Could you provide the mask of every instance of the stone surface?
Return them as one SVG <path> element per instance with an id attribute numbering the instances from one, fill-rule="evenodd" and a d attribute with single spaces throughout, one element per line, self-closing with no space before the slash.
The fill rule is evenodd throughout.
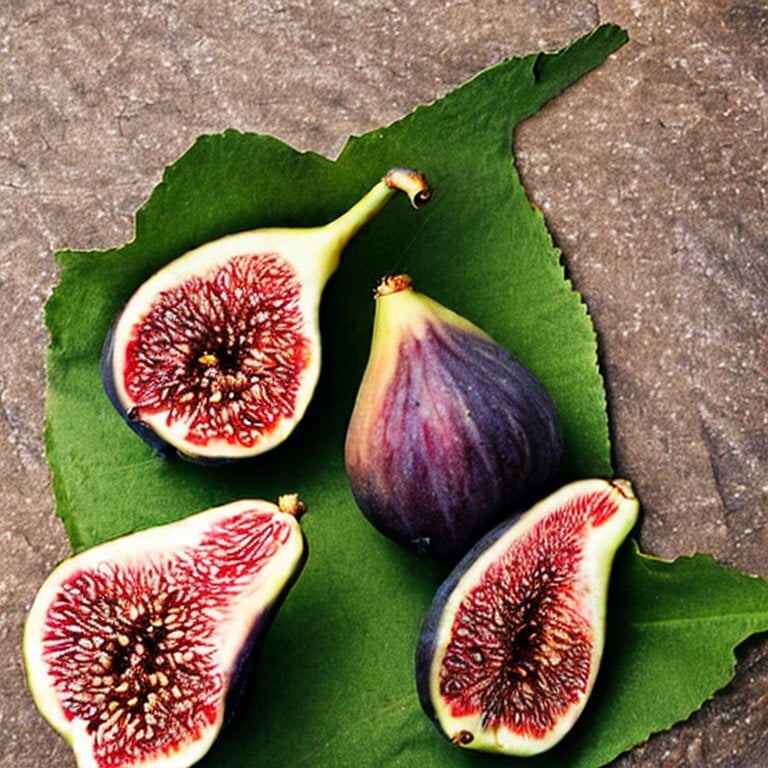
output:
<path id="1" fill-rule="evenodd" d="M 41 721 L 24 687 L 19 650 L 22 622 L 36 588 L 68 547 L 53 506 L 42 442 L 45 330 L 41 308 L 56 278 L 54 248 L 102 249 L 130 240 L 133 214 L 159 180 L 162 172 L 199 134 L 231 127 L 274 134 L 300 148 L 334 154 L 348 135 L 385 124 L 447 91 L 505 56 L 563 45 L 603 20 L 619 23 L 629 31 L 632 42 L 522 126 L 516 140 L 517 162 L 532 199 L 540 206 L 596 321 L 609 393 L 617 468 L 635 482 L 644 504 L 642 545 L 662 557 L 706 549 L 743 570 L 768 577 L 768 434 L 765 405 L 768 394 L 768 227 L 766 213 L 768 166 L 768 9 L 758 0 L 557 1 L 345 0 L 236 2 L 232 0 L 9 0 L 0 7 L 0 277 L 3 306 L 0 316 L 0 468 L 3 524 L 0 537 L 0 767 L 72 766 L 69 748 Z M 617 766 L 763 767 L 768 746 L 768 647 L 754 639 L 739 650 L 740 666 L 733 682 L 688 721 L 617 760 Z"/>

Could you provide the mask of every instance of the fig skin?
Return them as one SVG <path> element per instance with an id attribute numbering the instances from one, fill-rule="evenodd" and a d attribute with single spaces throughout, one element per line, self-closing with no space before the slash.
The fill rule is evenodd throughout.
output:
<path id="1" fill-rule="evenodd" d="M 422 626 L 415 655 L 415 672 L 417 692 L 423 710 L 434 726 L 445 739 L 463 748 L 519 756 L 529 756 L 549 750 L 565 737 L 578 719 L 587 703 L 597 677 L 605 638 L 606 608 L 609 577 L 615 553 L 636 523 L 639 512 L 639 503 L 629 482 L 621 479 L 611 481 L 593 478 L 569 483 L 540 501 L 523 513 L 514 515 L 497 526 L 476 543 L 454 568 L 438 589 Z M 480 584 L 483 576 L 496 566 L 516 540 L 522 540 L 539 524 L 546 524 L 553 513 L 568 506 L 588 505 L 590 499 L 614 511 L 590 527 L 581 553 L 583 557 L 577 567 L 580 579 L 576 588 L 582 609 L 591 617 L 590 671 L 582 694 L 546 734 L 536 737 L 524 732 L 520 734 L 498 726 L 485 730 L 485 713 L 479 712 L 454 717 L 440 696 L 442 690 L 436 682 L 446 648 L 453 637 L 454 621 L 467 595 Z M 568 536 L 555 524 L 549 526 L 548 535 L 555 537 L 559 534 Z M 502 630 L 501 635 L 512 648 L 519 641 Z M 535 625 L 538 632 L 546 631 L 547 616 Z M 504 593 L 514 594 L 515 585 L 505 582 Z M 476 650 L 487 652 L 480 642 Z M 529 670 L 526 680 L 534 680 Z M 564 549 L 572 546 L 572 542 L 566 542 Z M 541 551 L 530 554 L 541 557 Z"/>
<path id="2" fill-rule="evenodd" d="M 279 609 L 300 574 L 307 558 L 306 538 L 298 521 L 307 508 L 295 494 L 286 494 L 275 504 L 260 500 L 241 500 L 202 511 L 176 522 L 149 528 L 84 550 L 63 561 L 42 584 L 26 620 L 24 636 L 24 663 L 28 686 L 43 717 L 71 744 L 79 767 L 93 768 L 105 759 L 116 768 L 185 768 L 200 761 L 222 729 L 237 716 L 256 656 Z M 135 712 L 154 713 L 148 697 L 157 694 L 160 706 L 154 738 L 132 737 L 136 724 L 114 733 L 97 715 L 113 713 L 106 702 L 122 699 L 123 719 L 139 716 Z M 80 610 L 72 604 L 78 592 L 87 608 L 80 617 L 71 619 L 74 629 L 61 622 L 61 615 Z M 95 660 L 114 678 L 109 692 L 98 688 L 108 683 L 93 679 Z M 114 574 L 108 590 L 89 603 L 87 597 L 106 573 Z M 187 629 L 174 639 L 173 622 L 200 622 Z M 193 701 L 198 713 L 185 731 L 182 725 Z M 108 663 L 98 661 L 105 648 L 115 657 Z M 159 669 L 165 671 L 169 680 L 150 680 Z M 130 747 L 121 753 L 114 742 L 124 740 Z M 80 647 L 84 648 L 85 661 L 79 659 Z M 184 695 L 173 692 L 177 682 Z M 124 701 L 133 694 L 138 701 Z M 115 632 L 125 632 L 123 641 Z"/>
<path id="3" fill-rule="evenodd" d="M 313 395 L 320 371 L 321 345 L 318 317 L 321 296 L 325 285 L 339 265 L 343 248 L 365 224 L 381 211 L 398 190 L 408 195 L 415 209 L 427 203 L 432 193 L 423 175 L 413 169 L 393 168 L 346 212 L 324 226 L 305 228 L 264 228 L 225 236 L 180 255 L 139 286 L 115 321 L 103 346 L 101 368 L 105 392 L 127 425 L 162 456 L 178 453 L 181 457 L 202 465 L 218 465 L 254 457 L 279 445 L 288 438 L 302 418 Z"/>
<path id="4" fill-rule="evenodd" d="M 346 471 L 355 500 L 369 521 L 384 535 L 419 554 L 454 562 L 486 531 L 511 512 L 547 490 L 558 469 L 562 450 L 562 438 L 554 405 L 539 381 L 498 343 L 471 322 L 413 289 L 409 277 L 401 275 L 384 279 L 376 293 L 376 314 L 370 355 L 348 427 L 345 448 Z"/>

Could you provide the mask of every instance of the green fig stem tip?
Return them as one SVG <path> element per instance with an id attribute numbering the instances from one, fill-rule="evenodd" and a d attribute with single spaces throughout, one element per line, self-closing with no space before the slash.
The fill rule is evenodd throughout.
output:
<path id="1" fill-rule="evenodd" d="M 432 193 L 423 175 L 419 172 L 412 169 L 395 168 L 391 170 L 366 194 L 346 212 L 328 224 L 324 228 L 331 236 L 339 253 L 349 240 L 369 221 L 379 212 L 394 195 L 397 190 L 402 191 L 408 195 L 414 207 L 419 208 L 431 198 Z M 338 252 L 329 264 L 329 274 L 335 270 L 337 264 Z"/>
<path id="2" fill-rule="evenodd" d="M 412 281 L 409 275 L 401 274 L 399 275 L 383 277 L 374 294 L 374 298 L 377 299 L 384 296 L 393 294 L 402 291 L 412 289 Z"/>
<path id="3" fill-rule="evenodd" d="M 383 179 L 384 183 L 390 188 L 400 190 L 406 193 L 409 197 L 414 208 L 419 208 L 426 204 L 432 198 L 432 191 L 427 182 L 423 174 L 417 170 L 408 168 L 394 168 L 389 170 Z"/>
<path id="4" fill-rule="evenodd" d="M 307 505 L 300 499 L 298 494 L 294 493 L 279 496 L 277 505 L 279 510 L 284 513 L 294 516 L 296 519 L 300 519 L 307 510 Z"/>

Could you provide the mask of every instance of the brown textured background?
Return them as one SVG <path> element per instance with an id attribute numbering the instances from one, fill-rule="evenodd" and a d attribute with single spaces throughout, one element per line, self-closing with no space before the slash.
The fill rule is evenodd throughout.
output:
<path id="1" fill-rule="evenodd" d="M 54 512 L 42 439 L 45 382 L 43 304 L 56 278 L 54 248 L 102 249 L 131 239 L 133 213 L 159 181 L 163 170 L 201 134 L 231 127 L 274 134 L 297 147 L 335 154 L 347 136 L 390 122 L 507 56 L 562 46 L 600 22 L 615 22 L 628 29 L 632 42 L 522 126 L 515 145 L 522 176 L 534 201 L 540 206 L 596 321 L 609 393 L 618 470 L 634 480 L 644 504 L 643 546 L 662 557 L 708 549 L 723 561 L 768 578 L 768 426 L 768 221 L 766 214 L 768 167 L 768 8 L 763 0 L 559 0 L 390 0 L 260 0 L 5 0 L 0 8 L 0 436 L 0 696 L 0 767 L 74 766 L 68 747 L 40 720 L 24 687 L 19 650 L 22 623 L 33 594 L 52 566 L 67 553 L 66 539 Z M 768 646 L 758 637 L 739 650 L 740 666 L 733 682 L 687 722 L 616 761 L 619 766 L 763 767 L 768 753 Z"/>

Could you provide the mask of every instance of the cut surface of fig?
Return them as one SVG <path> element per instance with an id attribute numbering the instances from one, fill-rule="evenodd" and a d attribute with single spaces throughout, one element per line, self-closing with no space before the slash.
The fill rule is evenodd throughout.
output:
<path id="1" fill-rule="evenodd" d="M 376 311 L 371 351 L 348 428 L 345 451 L 347 473 L 356 502 L 373 525 L 396 542 L 415 551 L 454 561 L 511 510 L 547 487 L 558 469 L 563 444 L 554 405 L 537 379 L 495 341 L 472 323 L 412 288 L 409 277 L 400 275 L 383 280 L 376 293 Z"/>
<path id="2" fill-rule="evenodd" d="M 427 202 L 431 193 L 422 175 L 410 169 L 393 169 L 345 214 L 321 228 L 263 229 L 234 234 L 206 244 L 177 258 L 140 286 L 116 321 L 103 350 L 102 371 L 107 395 L 134 431 L 159 450 L 174 449 L 184 457 L 209 462 L 232 460 L 257 455 L 283 442 L 303 416 L 314 391 L 320 368 L 319 304 L 323 288 L 339 264 L 341 251 L 357 231 L 382 209 L 397 189 L 407 193 L 416 207 Z"/>
<path id="3" fill-rule="evenodd" d="M 211 746 L 224 721 L 228 698 L 243 684 L 246 664 L 268 627 L 276 610 L 305 560 L 304 539 L 297 519 L 303 507 L 295 496 L 282 497 L 279 506 L 264 501 L 242 500 L 201 512 L 180 521 L 135 533 L 81 552 L 60 564 L 40 588 L 25 625 L 24 658 L 28 684 L 42 715 L 71 743 L 79 768 L 184 768 L 197 762 Z"/>
<path id="4" fill-rule="evenodd" d="M 223 437 L 230 443 L 247 449 L 295 413 L 302 377 L 312 357 L 311 340 L 304 332 L 304 321 L 300 309 L 301 285 L 297 274 L 275 254 L 234 256 L 209 278 L 193 276 L 177 286 L 162 291 L 140 324 L 136 324 L 125 352 L 124 388 L 133 403 L 134 414 L 152 415 L 163 414 L 166 422 L 184 425 L 184 439 L 197 447 Z"/>
<path id="5" fill-rule="evenodd" d="M 464 748 L 522 756 L 536 754 L 551 748 L 565 736 L 584 709 L 595 682 L 604 645 L 607 591 L 613 555 L 636 521 L 639 505 L 628 481 L 591 479 L 566 485 L 513 521 L 505 522 L 479 542 L 459 564 L 438 591 L 420 635 L 416 661 L 417 684 L 422 707 L 445 737 Z"/>

